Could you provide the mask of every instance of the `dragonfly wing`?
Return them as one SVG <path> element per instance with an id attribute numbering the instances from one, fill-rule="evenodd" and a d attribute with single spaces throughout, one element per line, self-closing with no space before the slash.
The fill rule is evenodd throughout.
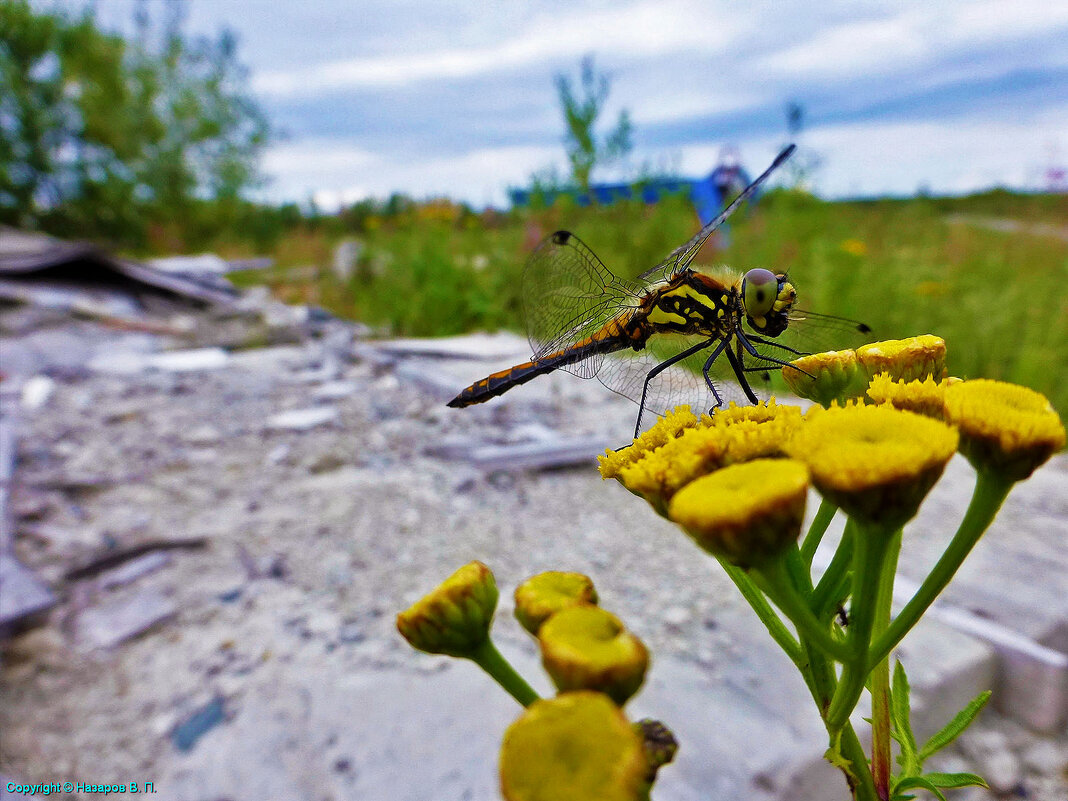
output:
<path id="1" fill-rule="evenodd" d="M 690 265 L 705 242 L 737 209 L 745 201 L 754 194 L 767 179 L 784 161 L 790 157 L 796 146 L 791 144 L 780 153 L 766 170 L 737 196 L 720 214 L 706 225 L 687 242 L 675 249 L 659 264 L 638 276 L 642 281 L 651 281 L 666 278 L 684 269 Z"/>
<path id="2" fill-rule="evenodd" d="M 732 402 L 743 406 L 751 402 L 742 386 L 726 353 L 720 353 L 708 369 L 708 376 L 715 389 L 714 395 L 704 377 L 705 365 L 719 342 L 698 337 L 661 336 L 650 341 L 650 348 L 639 352 L 629 351 L 608 355 L 596 376 L 605 386 L 637 403 L 641 403 L 644 389 L 645 399 L 642 409 L 643 420 L 651 421 L 677 405 L 688 404 L 695 413 L 709 412 L 718 402 L 725 406 Z M 757 359 L 744 351 L 739 362 L 746 371 L 744 376 L 757 400 L 767 400 L 771 393 L 771 376 L 778 368 L 773 363 Z M 687 349 L 701 342 L 709 342 L 708 346 L 673 364 L 657 374 L 646 384 L 646 379 L 655 368 Z M 757 347 L 758 352 L 779 355 L 762 345 Z M 730 347 L 736 348 L 737 342 L 732 341 Z"/>
<path id="3" fill-rule="evenodd" d="M 629 350 L 607 355 L 596 377 L 603 385 L 636 403 L 642 403 L 644 389 L 645 396 L 642 411 L 643 419 L 651 421 L 671 408 L 685 404 L 697 413 L 708 410 L 712 402 L 711 395 L 701 375 L 701 368 L 714 347 L 714 344 L 662 370 L 646 383 L 647 377 L 655 368 L 688 348 L 706 340 L 699 337 L 670 336 L 670 341 L 651 342 L 652 347 L 638 351 Z"/>
<path id="4" fill-rule="evenodd" d="M 542 242 L 532 255 L 524 272 L 522 294 L 529 341 L 534 352 L 532 359 L 536 360 L 556 352 L 566 350 L 597 332 L 610 320 L 636 306 L 642 294 L 641 286 L 621 279 L 612 273 L 578 237 L 568 231 L 557 231 Z M 585 378 L 593 377 L 603 361 L 603 356 L 598 354 L 561 368 Z"/>

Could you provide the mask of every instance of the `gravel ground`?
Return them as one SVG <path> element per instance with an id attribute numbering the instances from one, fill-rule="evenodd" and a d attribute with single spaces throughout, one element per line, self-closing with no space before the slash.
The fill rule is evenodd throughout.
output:
<path id="1" fill-rule="evenodd" d="M 338 676 L 360 672 L 437 671 L 441 664 L 408 648 L 395 633 L 393 616 L 459 565 L 476 558 L 490 564 L 502 589 L 502 618 L 510 613 L 508 595 L 517 582 L 542 569 L 573 569 L 592 575 L 603 600 L 657 653 L 690 660 L 714 675 L 738 644 L 718 621 L 739 614 L 743 604 L 722 572 L 641 503 L 588 468 L 482 474 L 466 464 L 427 456 L 433 445 L 464 438 L 505 442 L 533 424 L 603 437 L 607 443 L 629 428 L 633 406 L 595 384 L 564 376 L 539 379 L 540 389 L 506 403 L 457 411 L 397 380 L 389 368 L 350 358 L 336 345 L 317 343 L 235 355 L 228 369 L 194 373 L 151 371 L 122 376 L 87 374 L 60 381 L 45 405 L 20 419 L 19 482 L 12 504 L 19 519 L 17 556 L 63 596 L 51 624 L 7 643 L 0 657 L 0 773 L 39 780 L 165 775 L 175 754 L 174 727 L 219 696 L 231 717 L 239 713 L 258 677 L 298 672 L 310 665 Z M 1037 737 L 991 714 L 949 759 L 949 768 L 1012 757 L 1000 795 L 960 793 L 968 801 L 997 797 L 1060 801 L 1068 796 L 1068 738 Z M 108 545 L 190 536 L 207 538 L 208 548 L 169 552 L 166 565 L 129 583 L 106 588 L 101 578 L 66 581 L 63 573 Z M 133 598 L 146 589 L 157 590 L 178 609 L 175 618 L 112 650 L 92 648 L 84 641 L 84 612 Z M 303 431 L 273 428 L 272 415 L 311 407 L 335 409 L 334 419 Z M 505 646 L 530 647 L 516 626 L 499 627 Z"/>

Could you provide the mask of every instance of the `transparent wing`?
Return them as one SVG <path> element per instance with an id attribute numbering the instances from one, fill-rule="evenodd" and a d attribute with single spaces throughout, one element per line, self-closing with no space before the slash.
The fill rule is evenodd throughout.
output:
<path id="1" fill-rule="evenodd" d="M 697 414 L 710 411 L 718 401 L 725 405 L 732 401 L 741 405 L 750 403 L 726 354 L 721 352 L 707 371 L 717 394 L 711 391 L 703 373 L 705 363 L 715 350 L 718 341 L 700 337 L 684 337 L 676 335 L 658 335 L 651 338 L 646 349 L 636 352 L 632 350 L 606 355 L 597 374 L 598 380 L 608 388 L 641 405 L 647 376 L 658 366 L 699 343 L 706 342 L 708 346 L 675 363 L 658 373 L 649 381 L 642 410 L 642 421 L 651 422 L 659 415 L 679 405 L 686 404 Z M 759 367 L 745 375 L 758 399 L 767 399 L 769 392 L 769 381 L 764 369 L 765 363 L 745 354 L 743 367 Z"/>
<path id="2" fill-rule="evenodd" d="M 524 272 L 522 294 L 528 337 L 536 359 L 568 347 L 598 331 L 605 323 L 620 313 L 637 305 L 644 293 L 641 284 L 624 281 L 611 272 L 579 238 L 567 231 L 557 231 L 542 242 L 532 255 Z M 599 355 L 562 368 L 587 379 L 595 375 L 604 357 Z"/>
<path id="3" fill-rule="evenodd" d="M 790 157 L 796 146 L 791 144 L 780 153 L 769 167 L 752 183 L 741 192 L 720 214 L 706 225 L 691 239 L 671 252 L 662 262 L 638 276 L 641 281 L 653 281 L 666 278 L 688 267 L 706 241 L 734 212 L 746 200 L 753 194 L 782 163 Z"/>

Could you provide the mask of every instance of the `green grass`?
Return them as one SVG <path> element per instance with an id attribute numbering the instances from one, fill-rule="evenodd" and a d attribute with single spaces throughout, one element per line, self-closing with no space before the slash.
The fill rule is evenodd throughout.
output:
<path id="1" fill-rule="evenodd" d="M 766 196 L 754 212 L 732 221 L 730 247 L 701 256 L 743 270 L 756 266 L 788 271 L 798 288 L 800 308 L 859 319 L 873 327 L 872 340 L 935 332 L 948 342 L 951 374 L 967 377 L 991 377 L 1028 385 L 1046 394 L 1063 414 L 1068 408 L 1068 244 L 1059 238 L 1026 232 L 1002 233 L 947 220 L 951 215 L 1006 218 L 1068 229 L 1068 198 L 1061 196 L 1022 196 L 1000 191 L 959 199 L 932 198 L 830 203 L 802 194 L 779 191 Z M 287 277 L 287 267 L 302 263 L 326 264 L 330 245 L 311 234 L 282 245 L 278 266 L 266 279 L 283 298 L 323 304 L 335 313 L 368 323 L 386 334 L 428 336 L 497 329 L 523 330 L 519 292 L 525 259 L 541 237 L 561 227 L 575 231 L 617 274 L 633 278 L 695 232 L 698 223 L 689 204 L 675 197 L 652 207 L 634 201 L 602 209 L 558 205 L 549 210 L 516 212 L 491 219 L 471 217 L 460 223 L 416 218 L 386 220 L 360 237 L 366 244 L 366 257 L 351 282 L 343 286 L 325 269 L 315 279 Z M 240 277 L 246 284 L 265 280 L 263 273 Z"/>

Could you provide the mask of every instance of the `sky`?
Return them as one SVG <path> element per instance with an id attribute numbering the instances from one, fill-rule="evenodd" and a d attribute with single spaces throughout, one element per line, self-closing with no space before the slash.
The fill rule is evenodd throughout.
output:
<path id="1" fill-rule="evenodd" d="M 611 123 L 626 108 L 634 125 L 634 149 L 625 163 L 593 177 L 611 181 L 658 169 L 697 178 L 712 170 L 724 145 L 735 145 L 750 173 L 759 173 L 787 139 L 785 104 L 798 101 L 806 112 L 798 142 L 821 165 L 811 173 L 811 188 L 825 197 L 963 193 L 998 187 L 1042 189 L 1048 167 L 1068 163 L 1068 4 L 1042 0 L 923 0 L 919 2 L 658 0 L 485 1 L 345 0 L 187 0 L 186 31 L 214 35 L 224 26 L 238 34 L 240 60 L 249 68 L 249 88 L 280 135 L 264 155 L 264 199 L 304 201 L 312 197 L 324 208 L 401 191 L 417 198 L 447 196 L 479 206 L 507 204 L 507 187 L 527 185 L 532 174 L 554 166 L 566 175 L 562 117 L 553 76 L 577 73 L 586 53 L 612 81 L 605 117 Z M 76 5 L 93 6 L 103 27 L 130 32 L 134 0 L 67 0 Z M 144 0 L 157 11 L 168 0 Z"/>

